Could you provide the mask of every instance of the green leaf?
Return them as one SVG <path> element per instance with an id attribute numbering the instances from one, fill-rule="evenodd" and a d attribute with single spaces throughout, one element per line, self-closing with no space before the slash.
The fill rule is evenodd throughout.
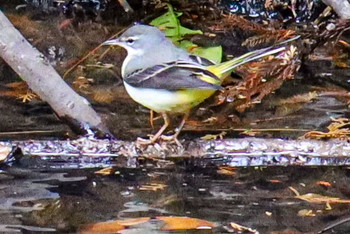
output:
<path id="1" fill-rule="evenodd" d="M 150 24 L 159 28 L 164 32 L 167 37 L 170 37 L 175 38 L 179 41 L 184 35 L 189 34 L 201 34 L 203 33 L 199 30 L 192 30 L 181 26 L 178 17 L 182 15 L 182 13 L 176 12 L 174 12 L 172 7 L 169 3 L 168 6 L 168 12 L 160 16 L 153 20 L 152 20 Z"/>
<path id="2" fill-rule="evenodd" d="M 220 63 L 222 56 L 222 47 L 220 46 L 206 48 L 200 47 L 187 40 L 183 40 L 184 35 L 191 34 L 203 34 L 203 32 L 199 30 L 192 30 L 185 27 L 181 26 L 178 18 L 183 14 L 179 12 L 175 12 L 170 4 L 168 4 L 168 12 L 162 15 L 151 21 L 151 25 L 155 26 L 162 30 L 165 34 L 173 43 L 182 48 L 186 50 L 190 53 L 206 58 L 216 63 Z"/>
<path id="3" fill-rule="evenodd" d="M 193 53 L 201 57 L 206 58 L 214 62 L 215 63 L 220 63 L 222 59 L 222 47 L 220 46 L 216 46 L 214 47 L 209 47 L 205 48 L 201 47 L 198 47 L 194 49 Z"/>
<path id="4" fill-rule="evenodd" d="M 214 62 L 215 63 L 220 63 L 222 59 L 222 47 L 220 46 L 210 47 L 206 48 L 200 47 L 193 43 L 187 40 L 184 40 L 176 44 L 177 46 L 184 49 L 190 53 L 194 54 L 201 57 L 208 59 Z"/>

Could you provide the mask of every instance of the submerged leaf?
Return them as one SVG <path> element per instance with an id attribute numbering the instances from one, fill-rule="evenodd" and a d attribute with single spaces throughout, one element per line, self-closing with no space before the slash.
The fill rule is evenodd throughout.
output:
<path id="1" fill-rule="evenodd" d="M 294 197 L 311 203 L 315 203 L 320 204 L 325 203 L 329 205 L 329 204 L 334 203 L 350 203 L 350 200 L 345 199 L 341 199 L 337 197 L 324 196 L 319 194 L 311 193 L 309 193 L 301 195 L 299 193 L 295 188 L 291 187 L 288 187 L 297 195 Z"/>
<path id="2" fill-rule="evenodd" d="M 162 220 L 166 223 L 162 228 L 163 231 L 186 230 L 205 229 L 211 229 L 215 227 L 214 223 L 204 220 L 194 218 L 184 217 L 170 217 L 160 216 L 162 217 L 157 217 L 157 219 Z"/>
<path id="3" fill-rule="evenodd" d="M 134 229 L 140 232 L 149 230 L 149 229 L 155 232 L 160 231 L 170 231 L 193 230 L 202 230 L 204 229 L 209 230 L 216 226 L 211 222 L 204 220 L 194 218 L 184 217 L 173 217 L 159 216 L 155 218 L 145 217 L 131 219 L 119 220 L 98 223 L 92 224 L 87 225 L 82 228 L 79 233 L 122 233 L 122 230 L 126 229 L 128 230 L 132 230 Z M 158 223 L 160 225 L 154 225 Z"/>
<path id="4" fill-rule="evenodd" d="M 317 204 L 325 203 L 329 203 L 327 204 L 334 203 L 350 203 L 350 200 L 345 200 L 335 197 L 324 196 L 319 194 L 311 193 L 307 193 L 307 194 L 296 196 L 296 198 L 312 203 L 319 203 Z"/>
<path id="5" fill-rule="evenodd" d="M 303 209 L 298 211 L 298 216 L 303 217 L 313 217 L 317 215 L 312 211 L 314 210 Z"/>
<path id="6" fill-rule="evenodd" d="M 259 233 L 257 230 L 247 227 L 241 225 L 233 222 L 231 222 L 230 225 L 233 229 L 239 232 L 243 232 L 242 231 L 256 234 L 260 234 Z"/>
<path id="7" fill-rule="evenodd" d="M 164 189 L 168 186 L 164 184 L 152 183 L 147 185 L 142 185 L 139 189 L 139 190 L 152 191 L 164 190 Z"/>
<path id="8" fill-rule="evenodd" d="M 208 134 L 200 138 L 203 140 L 215 140 L 219 138 L 219 139 L 223 139 L 223 137 L 228 133 L 224 131 L 218 134 Z"/>
<path id="9" fill-rule="evenodd" d="M 318 180 L 317 185 L 320 185 L 326 187 L 331 187 L 331 183 L 326 181 L 319 181 Z"/>
<path id="10" fill-rule="evenodd" d="M 323 139 L 332 138 L 349 139 L 350 137 L 350 120 L 346 118 L 341 118 L 337 119 L 334 119 L 332 123 L 327 127 L 328 131 L 329 132 L 313 131 L 308 132 L 301 137 L 303 139 Z"/>

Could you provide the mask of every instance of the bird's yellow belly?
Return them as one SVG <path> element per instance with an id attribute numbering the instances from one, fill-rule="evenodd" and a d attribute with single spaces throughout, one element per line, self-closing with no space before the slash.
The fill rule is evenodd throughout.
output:
<path id="1" fill-rule="evenodd" d="M 162 89 L 155 89 L 145 88 L 133 87 L 124 82 L 126 90 L 133 100 L 146 107 L 156 112 L 160 112 L 181 113 L 187 112 L 188 110 L 202 102 L 213 94 L 216 90 L 189 89 L 177 91 L 170 91 Z"/>

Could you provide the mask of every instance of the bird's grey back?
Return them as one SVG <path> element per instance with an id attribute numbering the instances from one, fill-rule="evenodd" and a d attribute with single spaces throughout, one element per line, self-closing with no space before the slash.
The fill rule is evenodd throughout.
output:
<path id="1" fill-rule="evenodd" d="M 139 69 L 143 69 L 147 68 L 161 64 L 175 61 L 179 60 L 190 61 L 194 61 L 190 58 L 190 54 L 185 51 L 185 50 L 177 48 L 158 28 L 152 26 L 142 25 L 135 25 L 130 28 L 121 35 L 121 37 L 125 37 L 136 36 L 141 37 L 139 42 L 143 52 L 142 54 L 134 55 L 129 59 L 124 67 L 125 75 L 129 74 Z"/>

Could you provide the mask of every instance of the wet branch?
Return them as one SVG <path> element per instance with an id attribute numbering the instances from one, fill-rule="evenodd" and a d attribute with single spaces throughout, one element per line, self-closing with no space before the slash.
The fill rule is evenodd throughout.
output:
<path id="1" fill-rule="evenodd" d="M 130 160 L 134 161 L 137 167 L 137 160 L 141 158 L 153 160 L 172 160 L 179 161 L 179 159 L 191 159 L 191 161 L 200 163 L 198 165 L 204 167 L 207 165 L 249 166 L 276 166 L 299 165 L 309 166 L 326 165 L 350 165 L 350 143 L 345 140 L 331 140 L 327 141 L 313 140 L 297 140 L 275 139 L 249 138 L 233 139 L 185 141 L 183 147 L 165 142 L 147 146 L 140 146 L 133 142 L 110 140 L 100 140 L 84 138 L 71 141 L 42 141 L 20 142 L 13 142 L 12 145 L 19 147 L 25 156 L 47 157 L 50 156 L 54 161 L 62 157 L 65 161 L 69 155 L 71 161 L 66 161 L 67 165 L 94 160 L 99 162 L 103 159 L 105 161 L 109 159 L 115 161 L 122 167 L 130 167 Z"/>
<path id="2" fill-rule="evenodd" d="M 71 125 L 80 130 L 86 127 L 91 127 L 104 133 L 108 132 L 97 113 L 91 107 L 88 101 L 76 93 L 71 87 L 67 85 L 42 54 L 30 44 L 12 24 L 0 10 L 0 55 L 5 61 L 22 79 L 26 81 L 29 87 L 40 96 L 40 98 L 48 103 L 60 118 L 67 120 Z"/>
<path id="3" fill-rule="evenodd" d="M 350 2 L 347 0 L 322 0 L 325 4 L 332 7 L 333 9 L 337 14 L 340 18 L 345 19 L 350 19 Z"/>

